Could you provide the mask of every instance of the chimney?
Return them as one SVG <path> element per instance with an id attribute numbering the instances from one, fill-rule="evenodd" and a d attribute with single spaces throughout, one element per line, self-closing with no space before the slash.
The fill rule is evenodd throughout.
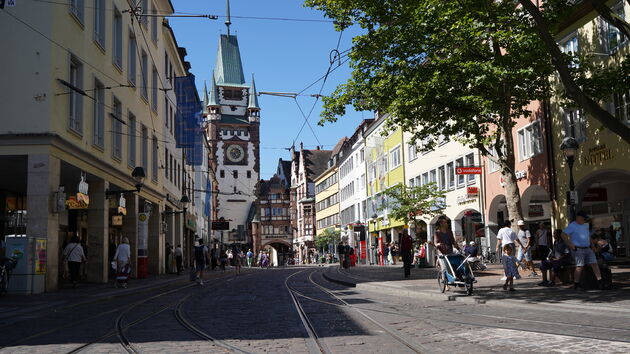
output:
<path id="1" fill-rule="evenodd" d="M 300 150 L 303 150 L 303 142 L 300 142 Z"/>
<path id="2" fill-rule="evenodd" d="M 319 151 L 320 150 L 320 146 L 319 145 L 315 148 Z"/>

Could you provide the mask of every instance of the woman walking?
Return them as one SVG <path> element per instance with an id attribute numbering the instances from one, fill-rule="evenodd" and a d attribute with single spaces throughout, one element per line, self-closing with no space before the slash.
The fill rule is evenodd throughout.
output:
<path id="1" fill-rule="evenodd" d="M 79 237 L 75 235 L 71 239 L 69 244 L 65 248 L 63 254 L 64 254 L 64 258 L 67 262 L 68 267 L 73 288 L 77 287 L 81 263 L 87 260 L 85 256 L 83 248 L 80 243 Z"/>
<path id="2" fill-rule="evenodd" d="M 117 247 L 116 253 L 114 257 L 114 261 L 116 262 L 116 266 L 117 274 L 116 281 L 114 284 L 116 288 L 119 282 L 123 288 L 127 288 L 128 279 L 131 272 L 129 261 L 130 261 L 130 250 L 129 239 L 126 237 L 124 237 L 121 244 Z"/>

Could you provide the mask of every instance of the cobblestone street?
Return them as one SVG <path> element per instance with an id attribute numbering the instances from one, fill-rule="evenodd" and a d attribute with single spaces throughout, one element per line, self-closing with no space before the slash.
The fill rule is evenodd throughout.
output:
<path id="1" fill-rule="evenodd" d="M 4 319 L 0 344 L 2 353 L 184 353 L 197 352 L 306 353 L 337 353 L 360 352 L 378 353 L 485 352 L 589 352 L 624 353 L 630 351 L 630 327 L 627 322 L 628 308 L 622 305 L 615 311 L 578 306 L 552 308 L 538 305 L 508 306 L 447 300 L 432 296 L 411 298 L 330 282 L 327 278 L 346 274 L 357 279 L 363 274 L 375 281 L 374 269 L 354 269 L 350 272 L 339 272 L 333 267 L 294 267 L 274 269 L 248 269 L 240 277 L 231 272 L 211 272 L 204 287 L 181 278 L 154 288 L 139 288 L 121 297 L 99 296 L 90 288 L 76 290 L 91 294 L 89 302 L 83 297 L 58 305 L 56 309 L 27 311 Z M 415 283 L 421 283 L 421 270 L 414 270 Z M 394 287 L 395 279 L 378 286 Z M 14 307 L 2 307 L 3 316 Z M 377 270 L 384 275 L 388 270 Z M 399 269 L 390 267 L 392 273 Z"/>

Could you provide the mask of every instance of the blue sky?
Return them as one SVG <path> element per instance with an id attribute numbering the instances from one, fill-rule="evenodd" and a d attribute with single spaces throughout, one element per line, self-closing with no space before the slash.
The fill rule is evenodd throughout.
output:
<path id="1" fill-rule="evenodd" d="M 238 37 L 245 76 L 249 84 L 253 72 L 258 91 L 287 92 L 299 92 L 324 75 L 329 66 L 329 55 L 331 50 L 336 48 L 339 37 L 331 22 L 305 22 L 239 18 L 237 16 L 309 19 L 314 20 L 327 20 L 321 12 L 303 6 L 301 1 L 259 0 L 231 0 L 231 33 Z M 197 86 L 202 92 L 204 80 L 210 82 L 212 68 L 214 67 L 219 35 L 226 33 L 225 18 L 225 0 L 206 1 L 172 0 L 176 12 L 220 15 L 219 21 L 200 18 L 170 18 L 169 21 L 173 28 L 179 45 L 187 48 L 188 58 L 197 81 Z M 279 158 L 288 159 L 290 154 L 284 148 L 291 146 L 304 121 L 298 107 L 292 98 L 288 98 L 260 95 L 259 100 L 261 108 L 261 178 L 268 179 L 275 172 Z M 321 104 L 320 99 L 308 119 L 318 139 L 306 125 L 296 141 L 296 148 L 302 141 L 305 147 L 312 148 L 320 144 L 329 150 L 343 136 L 350 136 L 363 118 L 370 118 L 373 113 L 349 111 L 347 115 L 335 123 L 328 123 L 323 127 L 316 125 L 320 118 Z M 338 84 L 345 82 L 351 73 L 347 62 L 330 74 L 323 88 L 322 95 L 330 94 Z M 351 28 L 343 32 L 338 51 L 350 49 L 353 35 L 357 35 L 361 29 Z M 307 116 L 316 100 L 308 96 L 299 96 L 297 100 Z M 322 86 L 321 81 L 304 92 L 305 95 L 317 94 Z"/>

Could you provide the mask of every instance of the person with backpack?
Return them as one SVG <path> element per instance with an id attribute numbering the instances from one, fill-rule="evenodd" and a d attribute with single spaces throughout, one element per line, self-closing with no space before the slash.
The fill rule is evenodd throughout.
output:
<path id="1" fill-rule="evenodd" d="M 203 272 L 206 265 L 206 260 L 208 256 L 208 249 L 203 243 L 203 238 L 198 240 L 199 245 L 195 247 L 194 256 L 196 271 L 196 277 L 200 285 L 202 286 L 204 285 L 203 280 Z"/>

